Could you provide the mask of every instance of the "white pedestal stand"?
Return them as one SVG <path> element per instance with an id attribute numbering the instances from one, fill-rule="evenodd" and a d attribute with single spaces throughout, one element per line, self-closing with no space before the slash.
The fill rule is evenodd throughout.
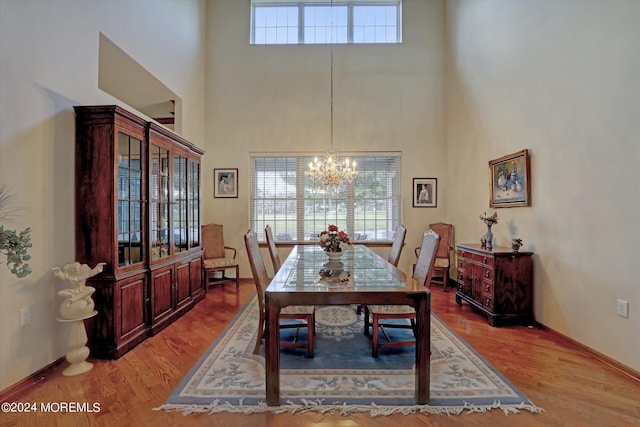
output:
<path id="1" fill-rule="evenodd" d="M 88 340 L 85 327 L 84 320 L 92 317 L 96 315 L 98 311 L 94 311 L 88 315 L 77 319 L 67 319 L 57 318 L 57 321 L 65 323 L 71 323 L 71 329 L 68 343 L 69 345 L 69 350 L 66 355 L 66 359 L 71 364 L 63 372 L 63 376 L 72 376 L 89 372 L 93 367 L 92 363 L 86 362 L 90 352 L 86 344 Z"/>

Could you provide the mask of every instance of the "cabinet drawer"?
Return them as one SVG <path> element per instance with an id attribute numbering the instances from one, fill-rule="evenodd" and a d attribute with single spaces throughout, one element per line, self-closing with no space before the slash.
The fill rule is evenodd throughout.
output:
<path id="1" fill-rule="evenodd" d="M 482 285 L 483 289 L 483 293 L 484 293 L 492 297 L 493 297 L 494 293 L 494 284 L 492 281 L 488 281 L 484 280 Z"/>
<path id="2" fill-rule="evenodd" d="M 492 296 L 485 293 L 482 294 L 481 302 L 484 307 L 492 311 L 494 310 L 494 301 Z"/>
<path id="3" fill-rule="evenodd" d="M 474 254 L 471 252 L 463 250 L 458 250 L 457 253 L 458 258 L 460 259 L 473 260 Z"/>
<path id="4" fill-rule="evenodd" d="M 480 254 L 473 254 L 473 257 L 474 261 L 481 263 L 487 266 L 493 266 L 494 262 L 494 258 L 491 256 L 484 255 Z"/>
<path id="5" fill-rule="evenodd" d="M 482 279 L 484 280 L 493 281 L 494 279 L 494 270 L 491 268 L 482 267 Z"/>
<path id="6" fill-rule="evenodd" d="M 463 294 L 465 295 L 472 296 L 471 285 L 466 284 L 462 283 L 458 283 L 458 291 Z"/>

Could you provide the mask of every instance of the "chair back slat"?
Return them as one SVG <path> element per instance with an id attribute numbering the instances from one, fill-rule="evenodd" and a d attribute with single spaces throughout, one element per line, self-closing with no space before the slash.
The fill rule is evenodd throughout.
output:
<path id="1" fill-rule="evenodd" d="M 274 274 L 277 273 L 281 266 L 281 262 L 275 242 L 271 228 L 268 224 L 265 228 L 265 234 L 268 247 L 274 270 Z"/>
<path id="2" fill-rule="evenodd" d="M 422 244 L 419 253 L 418 259 L 416 263 L 413 275 L 413 279 L 424 285 L 430 282 L 434 267 L 437 249 L 440 238 L 440 236 L 431 229 L 424 232 L 423 235 Z"/>
<path id="3" fill-rule="evenodd" d="M 396 229 L 394 238 L 393 242 L 388 258 L 388 262 L 397 267 L 404 244 L 406 234 L 407 230 L 403 225 L 399 225 Z"/>

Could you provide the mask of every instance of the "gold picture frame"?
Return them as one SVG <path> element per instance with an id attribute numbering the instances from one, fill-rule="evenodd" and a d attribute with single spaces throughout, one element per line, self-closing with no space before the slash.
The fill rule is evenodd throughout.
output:
<path id="1" fill-rule="evenodd" d="M 490 179 L 490 204 L 490 208 L 511 207 L 530 206 L 531 201 L 530 192 L 530 163 L 528 150 L 524 149 L 515 153 L 504 156 L 488 162 Z"/>

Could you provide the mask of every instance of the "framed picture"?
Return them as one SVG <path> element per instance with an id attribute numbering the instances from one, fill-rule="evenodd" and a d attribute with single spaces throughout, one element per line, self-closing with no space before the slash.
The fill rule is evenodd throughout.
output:
<path id="1" fill-rule="evenodd" d="M 238 198 L 238 168 L 234 169 L 214 169 L 214 198 Z"/>
<path id="2" fill-rule="evenodd" d="M 413 207 L 437 207 L 437 178 L 413 178 Z"/>
<path id="3" fill-rule="evenodd" d="M 530 206 L 530 184 L 529 159 L 528 150 L 526 149 L 488 162 L 490 178 L 490 208 L 508 207 Z"/>

